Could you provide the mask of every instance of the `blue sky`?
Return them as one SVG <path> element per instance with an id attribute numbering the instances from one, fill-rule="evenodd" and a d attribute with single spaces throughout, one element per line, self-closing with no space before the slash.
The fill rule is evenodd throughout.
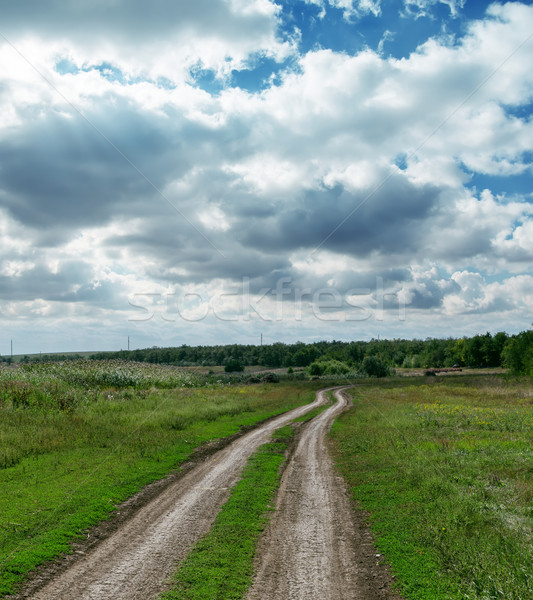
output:
<path id="1" fill-rule="evenodd" d="M 503 330 L 512 333 L 528 328 L 533 320 L 533 198 L 532 193 L 533 107 L 533 7 L 531 2 L 488 3 L 469 0 L 217 0 L 96 3 L 24 0 L 0 7 L 0 328 L 0 353 L 7 354 L 13 338 L 15 353 L 113 349 L 131 346 L 232 343 L 283 342 L 386 337 L 462 336 Z"/>

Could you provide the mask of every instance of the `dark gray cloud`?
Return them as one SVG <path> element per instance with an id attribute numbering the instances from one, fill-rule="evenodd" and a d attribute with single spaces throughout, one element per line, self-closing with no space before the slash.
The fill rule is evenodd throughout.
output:
<path id="1" fill-rule="evenodd" d="M 68 260 L 61 263 L 59 270 L 55 271 L 45 264 L 39 262 L 31 268 L 23 271 L 19 276 L 0 276 L 0 298 L 5 301 L 31 301 L 36 299 L 49 300 L 60 300 L 72 294 L 75 286 L 86 286 L 93 275 L 92 265 L 83 261 Z"/>
<path id="2" fill-rule="evenodd" d="M 404 252 L 416 250 L 426 233 L 427 223 L 431 214 L 438 206 L 440 189 L 435 186 L 415 186 L 402 176 L 390 177 L 375 193 L 370 189 L 356 193 L 349 192 L 339 185 L 333 189 L 325 189 L 307 192 L 299 201 L 288 203 L 286 208 L 281 207 L 275 219 L 261 220 L 250 220 L 240 231 L 238 235 L 244 246 L 255 246 L 265 250 L 274 249 L 292 250 L 302 248 L 313 249 L 319 247 L 358 256 L 366 256 L 373 252 Z"/>
<path id="3" fill-rule="evenodd" d="M 211 35 L 223 36 L 233 40 L 248 37 L 250 30 L 268 32 L 271 25 L 269 20 L 254 10 L 247 13 L 231 10 L 231 3 L 220 0 L 154 0 L 149 3 L 139 0 L 95 0 L 89 3 L 80 0 L 70 1 L 54 0 L 44 3 L 37 0 L 23 0 L 19 2 L 10 2 L 2 5 L 2 28 L 4 33 L 14 35 L 34 34 L 36 29 L 43 35 L 57 39 L 66 38 L 78 40 L 91 45 L 98 45 L 104 37 L 113 42 L 126 43 L 131 47 L 145 42 L 170 41 L 173 35 L 188 32 L 207 37 Z"/>
<path id="4" fill-rule="evenodd" d="M 0 205 L 6 208 L 14 218 L 29 227 L 40 229 L 44 234 L 43 243 L 51 230 L 59 238 L 76 228 L 103 224 L 120 215 L 132 217 L 139 211 L 152 213 L 167 204 L 155 190 L 153 185 L 162 190 L 169 181 L 180 176 L 191 167 L 189 144 L 179 134 L 179 123 L 173 122 L 171 134 L 167 123 L 153 116 L 150 120 L 122 102 L 112 102 L 96 111 L 88 113 L 87 117 L 94 127 L 75 113 L 71 120 L 49 111 L 42 119 L 28 121 L 11 135 L 0 138 L 0 178 L 2 185 Z"/>

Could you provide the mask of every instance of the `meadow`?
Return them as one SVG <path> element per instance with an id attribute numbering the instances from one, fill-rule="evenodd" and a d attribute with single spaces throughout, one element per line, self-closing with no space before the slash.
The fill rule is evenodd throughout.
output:
<path id="1" fill-rule="evenodd" d="M 208 441 L 233 435 L 241 429 L 314 399 L 314 388 L 296 381 L 273 385 L 226 385 L 222 382 L 209 384 L 191 372 L 185 373 L 174 367 L 111 361 L 80 361 L 64 363 L 40 363 L 0 368 L 0 547 L 0 596 L 13 592 L 28 573 L 38 565 L 70 550 L 70 543 L 89 527 L 109 516 L 117 505 L 147 484 L 179 468 L 197 448 Z"/>
<path id="2" fill-rule="evenodd" d="M 337 467 L 348 483 L 355 506 L 365 509 L 380 556 L 390 564 L 402 596 L 407 600 L 484 600 L 533 598 L 533 387 L 530 379 L 487 373 L 430 377 L 400 377 L 381 379 L 357 379 L 350 393 L 355 405 L 335 422 L 329 439 Z M 202 443 L 233 435 L 242 428 L 313 400 L 315 391 L 334 382 L 285 380 L 277 384 L 248 385 L 173 367 L 118 361 L 78 361 L 0 366 L 0 597 L 13 592 L 34 567 L 71 550 L 71 543 L 88 528 L 111 515 L 118 504 L 154 480 L 178 469 Z M 208 585 L 214 597 L 242 597 L 249 585 L 255 544 L 279 480 L 279 466 L 292 431 L 287 428 L 282 437 L 258 451 L 208 536 L 199 543 L 177 573 L 174 587 L 167 597 L 204 597 Z M 243 555 L 234 558 L 237 538 Z M 320 408 L 300 420 L 309 420 Z"/>
<path id="3" fill-rule="evenodd" d="M 349 484 L 354 503 L 367 511 L 379 554 L 391 565 L 403 597 L 410 600 L 475 600 L 522 600 L 533 597 L 533 389 L 530 380 L 486 375 L 474 376 L 407 378 L 360 384 L 349 392 L 355 405 L 334 424 L 330 437 L 337 466 Z"/>

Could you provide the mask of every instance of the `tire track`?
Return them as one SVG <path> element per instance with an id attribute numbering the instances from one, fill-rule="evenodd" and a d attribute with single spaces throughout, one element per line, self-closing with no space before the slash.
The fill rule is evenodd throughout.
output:
<path id="1" fill-rule="evenodd" d="M 34 600 L 145 600 L 156 597 L 165 587 L 165 581 L 176 568 L 176 563 L 184 558 L 194 543 L 209 530 L 221 506 L 228 498 L 230 489 L 236 482 L 250 455 L 263 443 L 269 439 L 274 430 L 326 402 L 326 390 L 319 391 L 314 402 L 279 416 L 238 439 L 226 448 L 213 455 L 205 462 L 192 470 L 137 512 L 127 523 L 65 571 L 28 597 Z"/>
<path id="2" fill-rule="evenodd" d="M 246 600 L 307 600 L 311 598 L 323 600 L 374 600 L 397 597 L 390 593 L 384 567 L 378 564 L 371 537 L 366 527 L 357 524 L 341 477 L 336 475 L 326 447 L 326 435 L 334 419 L 350 404 L 341 389 L 334 392 L 337 402 L 315 418 L 305 427 L 296 449 L 284 473 L 276 502 L 276 512 L 259 544 L 256 562 L 256 576 Z"/>

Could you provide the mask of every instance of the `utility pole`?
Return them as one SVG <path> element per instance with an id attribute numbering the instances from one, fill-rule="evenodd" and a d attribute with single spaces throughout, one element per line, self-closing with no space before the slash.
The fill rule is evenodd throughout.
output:
<path id="1" fill-rule="evenodd" d="M 11 340 L 11 358 L 13 358 L 13 340 Z"/>
<path id="2" fill-rule="evenodd" d="M 260 339 L 260 344 L 262 347 L 263 343 L 263 335 L 261 332 Z"/>
<path id="3" fill-rule="evenodd" d="M 130 349 L 130 337 L 128 334 L 128 339 L 127 348 L 129 352 Z"/>

